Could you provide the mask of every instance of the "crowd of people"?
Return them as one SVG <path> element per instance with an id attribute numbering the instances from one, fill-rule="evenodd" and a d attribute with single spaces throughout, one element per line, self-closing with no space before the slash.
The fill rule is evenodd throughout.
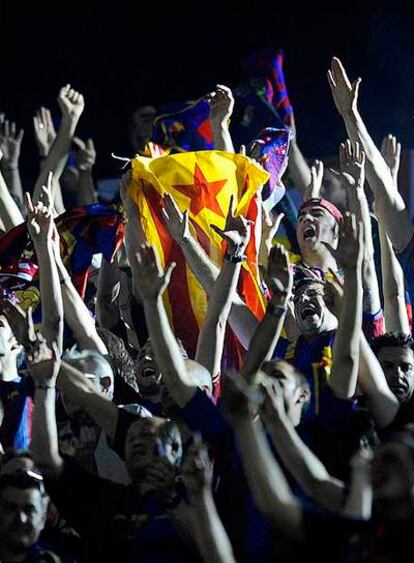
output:
<path id="1" fill-rule="evenodd" d="M 61 114 L 57 131 L 50 111 L 42 107 L 33 118 L 40 172 L 34 187 L 22 185 L 18 159 L 25 148 L 23 132 L 2 113 L 0 117 L 0 453 L 0 559 L 1 563 L 49 561 L 174 562 L 333 562 L 384 563 L 412 561 L 414 551 L 414 363 L 410 297 L 414 295 L 414 225 L 398 188 L 401 146 L 391 134 L 378 150 L 358 109 L 360 78 L 351 83 L 340 60 L 334 57 L 327 75 L 333 101 L 345 126 L 337 167 L 325 170 L 321 160 L 310 164 L 301 151 L 292 113 L 286 123 L 287 148 L 277 172 L 258 153 L 270 137 L 254 133 L 261 142 L 239 148 L 233 128 L 237 103 L 230 88 L 220 85 L 202 100 L 208 107 L 214 154 L 237 154 L 237 163 L 271 170 L 266 183 L 251 194 L 257 215 L 240 214 L 236 194 L 214 202 L 223 222 L 211 225 L 210 235 L 221 241 L 219 256 L 208 254 L 194 227 L 194 217 L 205 203 L 207 179 L 200 174 L 192 198 L 186 210 L 174 196 L 182 186 L 161 194 L 157 220 L 176 246 L 179 260 L 162 261 L 137 201 L 135 159 L 164 159 L 178 147 L 163 145 L 153 134 L 157 111 L 153 106 L 140 107 L 132 114 L 129 132 L 131 147 L 130 169 L 120 172 L 119 193 L 111 204 L 99 201 L 93 171 L 96 155 L 93 141 L 76 137 L 76 127 L 85 107 L 84 96 L 68 84 L 59 91 L 58 102 Z M 102 250 L 81 265 L 87 276 L 83 287 L 68 255 L 86 241 L 71 241 L 60 226 L 76 210 L 94 216 L 105 207 L 121 219 L 109 255 Z M 177 329 L 177 315 L 170 314 L 181 297 L 168 290 L 173 274 L 184 263 L 200 285 L 191 285 L 207 298 L 194 352 Z M 252 260 L 264 313 L 259 316 L 241 296 L 239 280 Z M 254 130 L 254 107 L 246 105 L 239 126 Z M 17 234 L 26 236 L 23 249 L 10 267 Z M 109 234 L 96 225 L 93 237 L 107 248 Z M 298 209 L 289 194 L 292 185 L 302 197 Z M 271 109 L 266 126 L 274 129 Z M 27 298 L 28 281 L 35 300 Z"/>

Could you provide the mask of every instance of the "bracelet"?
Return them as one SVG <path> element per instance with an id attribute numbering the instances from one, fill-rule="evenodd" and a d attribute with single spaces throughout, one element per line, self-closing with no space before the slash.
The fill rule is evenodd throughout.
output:
<path id="1" fill-rule="evenodd" d="M 266 313 L 272 316 L 278 317 L 283 315 L 287 313 L 288 307 L 285 305 L 276 305 L 271 302 L 270 301 L 267 307 L 266 312 Z"/>
<path id="2" fill-rule="evenodd" d="M 55 386 L 45 385 L 37 384 L 39 385 L 35 385 L 35 389 L 39 389 L 47 391 L 45 390 L 49 389 L 53 389 L 57 388 Z"/>
<path id="3" fill-rule="evenodd" d="M 239 263 L 244 262 L 247 260 L 247 256 L 245 255 L 238 255 L 234 254 L 232 255 L 226 252 L 224 255 L 224 259 L 229 262 L 232 263 Z"/>

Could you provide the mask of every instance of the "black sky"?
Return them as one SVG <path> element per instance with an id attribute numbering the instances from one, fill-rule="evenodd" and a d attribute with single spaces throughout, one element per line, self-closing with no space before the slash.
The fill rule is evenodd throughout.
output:
<path id="1" fill-rule="evenodd" d="M 31 121 L 34 109 L 43 104 L 57 110 L 55 99 L 60 87 L 68 81 L 85 94 L 87 105 L 79 127 L 80 136 L 93 136 L 98 150 L 98 175 L 112 175 L 116 168 L 109 156 L 111 151 L 128 151 L 125 130 L 127 114 L 133 105 L 148 101 L 157 104 L 197 97 L 211 90 L 217 82 L 235 86 L 244 79 L 239 60 L 251 51 L 271 46 L 284 48 L 285 54 L 285 72 L 298 126 L 298 135 L 305 152 L 310 156 L 332 155 L 345 132 L 334 108 L 326 79 L 326 71 L 333 54 L 342 59 L 352 79 L 362 75 L 361 109 L 376 139 L 390 131 L 397 133 L 405 145 L 414 146 L 414 13 L 409 2 L 349 2 L 343 3 L 293 2 L 289 3 L 241 0 L 237 2 L 174 2 L 165 7 L 158 2 L 143 2 L 59 3 L 50 7 L 8 3 L 2 0 L 0 6 L 1 25 L 0 52 L 2 83 L 0 90 L 0 108 L 26 128 L 24 161 L 29 170 L 34 166 L 29 152 L 34 149 Z"/>

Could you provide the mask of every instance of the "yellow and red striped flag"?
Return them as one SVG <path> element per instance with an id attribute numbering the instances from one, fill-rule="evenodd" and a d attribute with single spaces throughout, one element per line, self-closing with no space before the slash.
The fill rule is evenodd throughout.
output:
<path id="1" fill-rule="evenodd" d="M 221 266 L 225 249 L 222 239 L 211 229 L 210 224 L 215 224 L 223 230 L 231 194 L 236 200 L 236 213 L 255 221 L 258 213 L 257 192 L 260 186 L 266 182 L 269 176 L 258 164 L 243 155 L 216 151 L 198 151 L 181 153 L 153 158 L 137 156 L 132 162 L 132 173 L 129 193 L 138 206 L 144 231 L 148 241 L 156 248 L 164 270 L 173 260 L 177 264 L 164 298 L 165 305 L 176 336 L 182 340 L 191 358 L 195 353 L 199 329 L 203 322 L 207 307 L 206 295 L 185 260 L 180 248 L 171 237 L 162 218 L 163 193 L 171 194 L 182 212 L 188 209 L 190 229 L 207 254 L 217 266 Z M 243 265 L 238 290 L 245 302 L 259 319 L 263 317 L 265 305 L 259 283 L 257 264 L 257 243 L 253 228 L 251 238 L 246 250 L 247 260 Z"/>

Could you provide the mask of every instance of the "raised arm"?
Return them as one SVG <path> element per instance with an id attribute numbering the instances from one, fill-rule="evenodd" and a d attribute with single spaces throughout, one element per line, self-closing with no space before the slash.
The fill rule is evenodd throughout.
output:
<path id="1" fill-rule="evenodd" d="M 95 308 L 97 321 L 99 326 L 110 330 L 118 324 L 120 320 L 119 300 L 120 284 L 120 275 L 117 254 L 111 265 L 102 257 L 101 265 L 98 276 L 98 283 Z"/>
<path id="2" fill-rule="evenodd" d="M 0 219 L 6 232 L 25 221 L 19 208 L 11 194 L 2 173 L 0 167 Z M 0 149 L 0 164 L 3 157 L 1 150 Z"/>
<path id="3" fill-rule="evenodd" d="M 33 122 L 35 138 L 36 143 L 38 147 L 40 162 L 40 169 L 42 170 L 46 162 L 47 157 L 56 138 L 56 133 L 50 110 L 42 106 L 36 113 L 33 118 Z M 55 175 L 53 189 L 55 210 L 57 215 L 59 215 L 65 211 L 63 203 L 62 193 L 60 183 L 57 175 Z"/>
<path id="4" fill-rule="evenodd" d="M 57 388 L 75 403 L 81 407 L 86 411 L 112 440 L 115 436 L 116 427 L 118 418 L 118 410 L 117 406 L 98 392 L 94 384 L 86 378 L 84 374 L 74 367 L 62 361 L 57 380 Z"/>
<path id="5" fill-rule="evenodd" d="M 224 401 L 225 413 L 231 424 L 236 436 L 243 465 L 247 480 L 255 502 L 260 511 L 272 521 L 274 525 L 295 536 L 300 535 L 302 512 L 301 506 L 292 493 L 281 468 L 272 453 L 266 438 L 260 418 L 253 422 L 252 404 L 249 403 L 249 389 L 247 384 L 241 376 L 236 374 L 232 376 L 226 376 Z"/>
<path id="6" fill-rule="evenodd" d="M 234 217 L 234 199 L 231 195 L 229 209 L 224 230 L 212 225 L 213 229 L 227 242 L 227 249 L 222 267 L 209 300 L 207 314 L 200 332 L 197 345 L 196 360 L 208 369 L 213 379 L 219 375 L 227 322 L 241 269 L 241 264 L 246 258 L 244 253 L 250 238 L 251 223 L 242 216 Z"/>
<path id="7" fill-rule="evenodd" d="M 379 222 L 379 229 L 381 252 L 381 260 L 382 280 L 384 300 L 384 312 L 386 331 L 391 332 L 395 331 L 408 334 L 410 329 L 405 299 L 405 290 L 404 275 L 400 263 L 396 257 L 390 241 L 384 229 L 383 225 Z M 390 170 L 396 188 L 398 191 L 398 174 L 400 162 L 401 146 L 394 136 L 390 135 L 383 140 L 381 152 Z"/>
<path id="8" fill-rule="evenodd" d="M 271 359 L 282 330 L 286 316 L 288 304 L 291 294 L 293 283 L 293 275 L 289 266 L 289 259 L 287 251 L 280 245 L 278 244 L 272 248 L 270 253 L 267 271 L 266 281 L 272 292 L 272 297 L 267 307 L 265 316 L 257 328 L 251 341 L 241 372 L 249 383 L 264 362 Z"/>
<path id="9" fill-rule="evenodd" d="M 213 561 L 217 563 L 236 563 L 231 544 L 216 508 L 212 492 L 212 476 L 213 472 L 206 448 L 200 444 L 193 444 L 189 449 L 182 466 L 182 471 L 186 488 L 189 495 L 189 515 L 193 522 L 194 539 L 203 558 L 206 563 Z"/>
<path id="10" fill-rule="evenodd" d="M 23 205 L 23 192 L 19 169 L 19 161 L 21 148 L 21 144 L 23 139 L 24 133 L 23 129 L 17 130 L 16 123 L 8 121 L 2 113 L 0 116 L 0 151 L 4 154 L 0 164 L 0 168 L 11 194 Z"/>
<path id="11" fill-rule="evenodd" d="M 141 296 L 143 303 L 149 335 L 151 339 L 155 357 L 164 381 L 175 403 L 182 408 L 190 401 L 196 391 L 196 387 L 187 374 L 185 363 L 170 325 L 162 299 L 162 294 L 168 285 L 175 263 L 171 264 L 165 273 L 162 270 L 158 257 L 152 247 L 148 245 L 141 245 L 134 261 L 130 264 L 133 272 L 133 294 Z"/>
<path id="12" fill-rule="evenodd" d="M 364 172 L 365 158 L 364 154 L 358 142 L 352 145 L 350 141 L 348 140 L 340 145 L 339 157 L 342 174 L 341 178 L 343 181 L 345 189 L 352 193 L 347 197 L 356 209 L 350 210 L 361 217 L 363 232 L 364 252 L 362 272 L 363 294 L 363 311 L 372 317 L 378 314 L 382 309 L 381 304 L 378 280 L 376 272 L 374 256 L 374 248 L 372 235 L 371 218 L 368 203 L 364 189 L 364 182 L 365 176 Z"/>
<path id="13" fill-rule="evenodd" d="M 56 180 L 58 181 L 63 171 L 70 148 L 71 142 L 74 135 L 77 124 L 84 108 L 84 100 L 82 94 L 76 91 L 68 84 L 60 90 L 58 98 L 58 103 L 62 113 L 62 120 L 56 137 L 45 160 L 36 183 L 33 196 L 34 203 L 38 202 L 41 192 L 41 188 L 45 181 L 49 172 L 52 171 Z"/>
<path id="14" fill-rule="evenodd" d="M 352 213 L 344 216 L 337 250 L 330 248 L 333 255 L 343 269 L 345 277 L 344 290 L 344 296 L 339 316 L 337 329 L 334 342 L 331 374 L 328 383 L 334 393 L 338 398 L 347 399 L 352 398 L 355 394 L 358 374 L 359 358 L 359 342 L 362 325 L 362 277 L 363 239 L 362 226 L 358 217 Z"/>
<path id="15" fill-rule="evenodd" d="M 31 447 L 36 465 L 47 474 L 57 474 L 62 470 L 63 462 L 59 452 L 55 408 L 56 398 L 55 386 L 60 364 L 59 352 L 55 343 L 51 349 L 42 336 L 38 335 L 37 339 L 28 355 L 29 372 L 35 384 L 34 408 L 32 422 L 32 438 Z"/>
<path id="16" fill-rule="evenodd" d="M 51 190 L 52 180 L 51 172 L 47 179 L 47 187 L 43 187 L 37 203 L 33 205 L 30 195 L 26 192 L 26 203 L 28 215 L 28 230 L 33 241 L 38 261 L 41 300 L 42 320 L 42 331 L 49 345 L 56 342 L 61 353 L 63 342 L 63 303 L 58 271 L 54 256 L 54 242 L 53 237 L 57 237 L 53 216 L 53 207 Z"/>
<path id="17" fill-rule="evenodd" d="M 330 476 L 323 464 L 305 444 L 298 435 L 286 412 L 284 401 L 283 389 L 279 381 L 275 380 L 264 386 L 265 398 L 261 411 L 261 416 L 270 435 L 275 448 L 284 465 L 307 495 L 322 506 L 330 510 L 337 512 L 342 510 L 345 496 L 345 490 L 344 483 Z"/>
<path id="18" fill-rule="evenodd" d="M 85 205 L 95 203 L 97 199 L 92 170 L 96 160 L 96 153 L 93 141 L 92 139 L 87 139 L 86 142 L 77 137 L 73 137 L 73 142 L 77 148 L 75 155 L 76 163 L 79 171 L 78 186 L 78 192 L 77 205 Z"/>
<path id="19" fill-rule="evenodd" d="M 234 106 L 234 99 L 231 89 L 223 85 L 217 85 L 216 90 L 210 93 L 206 99 L 210 105 L 210 118 L 212 126 L 214 139 L 214 149 L 234 153 L 234 148 L 229 129 L 229 124 Z"/>
<path id="20" fill-rule="evenodd" d="M 181 213 L 177 205 L 171 195 L 165 193 L 164 198 L 164 210 L 163 214 L 166 225 L 173 239 L 179 244 L 187 262 L 198 280 L 208 295 L 212 293 L 215 281 L 219 274 L 219 270 L 209 258 L 191 232 L 189 227 L 188 212 Z M 233 301 L 229 319 L 229 323 L 242 345 L 247 349 L 258 323 L 257 319 L 237 294 Z"/>
<path id="21" fill-rule="evenodd" d="M 328 72 L 328 78 L 335 104 L 344 121 L 349 137 L 353 143 L 358 141 L 366 155 L 366 173 L 369 184 L 374 193 L 376 202 L 376 212 L 397 252 L 402 251 L 409 244 L 414 232 L 414 228 L 402 197 L 396 189 L 391 173 L 380 152 L 371 138 L 357 108 L 358 93 L 361 80 L 360 78 L 351 84 L 341 62 L 336 58 L 332 58 L 331 68 Z"/>
<path id="22" fill-rule="evenodd" d="M 96 328 L 94 320 L 89 310 L 76 289 L 66 268 L 63 263 L 58 246 L 56 245 L 54 254 L 59 276 L 61 287 L 63 300 L 64 316 L 65 320 L 72 331 L 75 339 L 82 349 L 95 350 L 104 355 L 108 353 L 105 344 L 98 334 Z"/>

